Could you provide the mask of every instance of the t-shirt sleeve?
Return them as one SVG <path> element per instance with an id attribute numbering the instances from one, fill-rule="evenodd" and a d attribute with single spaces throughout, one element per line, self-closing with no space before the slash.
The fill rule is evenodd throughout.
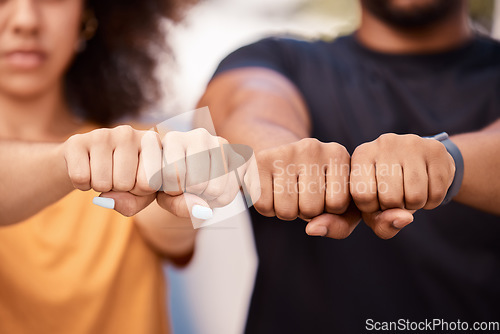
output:
<path id="1" fill-rule="evenodd" d="M 214 74 L 213 78 L 222 73 L 229 70 L 248 67 L 260 67 L 270 69 L 278 72 L 290 78 L 289 66 L 289 62 L 284 46 L 285 40 L 281 38 L 266 38 L 255 43 L 242 47 L 228 55 L 219 65 Z"/>

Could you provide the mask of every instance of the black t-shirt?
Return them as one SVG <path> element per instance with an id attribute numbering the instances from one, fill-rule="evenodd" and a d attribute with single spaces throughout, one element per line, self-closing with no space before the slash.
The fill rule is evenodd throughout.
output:
<path id="1" fill-rule="evenodd" d="M 441 319 L 448 321 L 500 321 L 500 218 L 453 202 L 431 211 L 419 210 L 415 216 L 415 221 L 391 240 L 381 240 L 362 222 L 346 240 L 310 237 L 305 234 L 303 221 L 282 222 L 275 218 L 266 218 L 251 209 L 259 265 L 246 328 L 246 333 L 363 333 L 367 320 L 382 321 Z M 451 135 L 479 130 L 500 117 L 500 44 L 485 37 L 476 37 L 460 48 L 442 53 L 422 55 L 394 55 L 375 52 L 366 48 L 351 35 L 328 42 L 308 42 L 285 38 L 269 38 L 237 50 L 222 62 L 216 74 L 235 68 L 255 66 L 268 68 L 283 74 L 296 85 L 304 97 L 313 121 L 313 137 L 325 142 L 340 142 L 351 152 L 360 144 L 375 139 L 383 133 L 410 133 L 426 136 L 445 131 Z"/>

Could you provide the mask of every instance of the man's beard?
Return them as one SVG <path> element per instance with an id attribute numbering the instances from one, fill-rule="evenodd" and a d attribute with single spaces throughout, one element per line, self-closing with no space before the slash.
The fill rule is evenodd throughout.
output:
<path id="1" fill-rule="evenodd" d="M 417 0 L 413 0 L 413 4 L 409 6 L 399 6 L 395 0 L 361 0 L 362 6 L 369 12 L 387 24 L 396 27 L 404 29 L 413 29 L 425 27 L 436 23 L 448 17 L 455 12 L 460 10 L 464 0 L 433 0 L 427 1 Z"/>

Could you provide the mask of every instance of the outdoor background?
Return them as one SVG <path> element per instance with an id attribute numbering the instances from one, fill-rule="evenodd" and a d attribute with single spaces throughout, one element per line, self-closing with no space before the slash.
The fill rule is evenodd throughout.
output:
<path id="1" fill-rule="evenodd" d="M 165 84 L 166 97 L 161 109 L 161 117 L 166 117 L 195 109 L 197 102 L 217 65 L 228 53 L 241 46 L 271 35 L 293 34 L 305 38 L 333 38 L 338 35 L 349 33 L 355 29 L 359 20 L 357 1 L 349 0 L 203 0 L 191 10 L 183 23 L 170 29 L 170 41 L 175 54 L 176 66 L 168 61 L 158 72 Z M 235 334 L 243 331 L 257 263 L 249 219 L 247 212 L 239 213 L 238 199 L 231 209 L 237 214 L 233 218 L 223 219 L 231 212 L 218 212 L 215 219 L 224 221 L 200 230 L 195 256 L 190 266 L 182 270 L 167 267 L 168 295 L 174 333 L 191 334 Z M 470 0 L 472 18 L 477 29 L 487 33 L 494 31 L 495 36 L 500 36 L 500 1 L 490 0 Z M 182 126 L 189 129 L 189 122 Z"/>

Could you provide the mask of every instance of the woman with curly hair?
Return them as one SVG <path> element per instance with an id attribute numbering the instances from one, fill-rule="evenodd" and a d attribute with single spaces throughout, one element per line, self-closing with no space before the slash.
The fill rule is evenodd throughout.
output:
<path id="1" fill-rule="evenodd" d="M 187 2 L 179 0 L 114 0 L 85 2 L 81 0 L 1 0 L 0 8 L 0 333 L 165 333 L 169 331 L 162 264 L 164 258 L 181 265 L 188 262 L 193 252 L 195 234 L 188 217 L 208 218 L 210 212 L 200 194 L 210 186 L 196 188 L 198 196 L 185 193 L 190 167 L 172 174 L 179 187 L 176 191 L 158 191 L 163 180 L 146 175 L 143 157 L 161 170 L 162 155 L 167 147 L 181 158 L 191 152 L 201 151 L 209 143 L 221 144 L 221 139 L 200 130 L 160 138 L 155 132 L 137 130 L 127 125 L 111 128 L 123 117 L 133 118 L 158 100 L 160 91 L 154 72 L 156 61 L 152 53 L 165 49 L 164 19 L 177 20 Z M 109 210 L 92 204 L 93 199 L 97 204 L 116 210 Z M 185 196 L 192 196 L 188 209 Z"/>

